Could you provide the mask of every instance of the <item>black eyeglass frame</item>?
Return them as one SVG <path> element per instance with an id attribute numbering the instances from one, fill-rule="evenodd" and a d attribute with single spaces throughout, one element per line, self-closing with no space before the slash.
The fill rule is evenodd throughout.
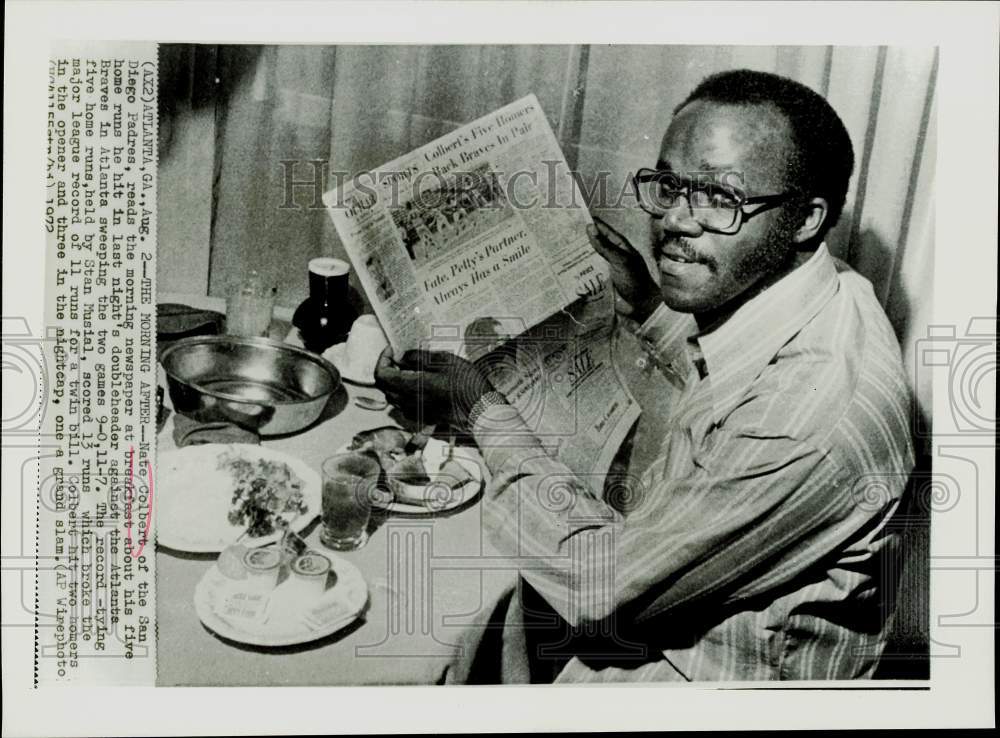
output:
<path id="1" fill-rule="evenodd" d="M 636 171 L 631 178 L 638 204 L 642 210 L 655 217 L 663 217 L 669 209 L 658 212 L 646 206 L 640 191 L 640 184 L 663 179 L 667 179 L 675 185 L 682 185 L 675 188 L 684 194 L 691 217 L 698 222 L 700 227 L 707 232 L 733 236 L 739 232 L 743 224 L 759 214 L 784 204 L 798 193 L 792 190 L 777 194 L 754 196 L 747 197 L 719 185 L 714 185 L 737 201 L 733 211 L 733 224 L 724 230 L 705 225 L 696 216 L 691 201 L 691 190 L 695 184 L 692 180 L 679 176 L 674 171 L 643 168 Z M 744 208 L 753 205 L 763 206 L 748 213 Z"/>

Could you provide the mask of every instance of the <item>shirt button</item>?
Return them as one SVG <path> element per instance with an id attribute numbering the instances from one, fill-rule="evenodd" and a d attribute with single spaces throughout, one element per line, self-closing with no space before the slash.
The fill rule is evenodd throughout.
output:
<path id="1" fill-rule="evenodd" d="M 641 369 L 645 369 L 648 365 L 648 361 L 644 357 L 640 357 L 636 359 L 636 366 Z"/>

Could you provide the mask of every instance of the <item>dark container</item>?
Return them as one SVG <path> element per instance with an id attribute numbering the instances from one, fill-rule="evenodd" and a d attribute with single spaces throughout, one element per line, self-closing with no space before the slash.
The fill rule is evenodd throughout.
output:
<path id="1" fill-rule="evenodd" d="M 308 350 L 320 354 L 332 345 L 345 341 L 358 312 L 351 303 L 349 283 L 350 265 L 345 261 L 336 258 L 320 257 L 309 261 L 309 276 L 310 296 L 298 306 L 293 316 L 293 324 L 298 330 L 304 346 Z"/>

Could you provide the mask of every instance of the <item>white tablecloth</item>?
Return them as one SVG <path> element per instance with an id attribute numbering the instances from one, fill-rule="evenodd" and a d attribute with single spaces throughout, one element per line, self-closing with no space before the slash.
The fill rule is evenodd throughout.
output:
<path id="1" fill-rule="evenodd" d="M 433 683 L 454 651 L 458 635 L 482 608 L 489 607 L 514 576 L 492 552 L 485 540 L 479 501 L 465 508 L 431 518 L 377 516 L 378 526 L 363 549 L 339 554 L 359 567 L 369 585 L 369 606 L 363 618 L 333 636 L 302 646 L 274 649 L 243 646 L 220 639 L 200 623 L 192 603 L 194 587 L 216 558 L 156 549 L 157 638 L 157 683 L 161 685 L 312 685 Z M 360 430 L 398 423 L 385 411 L 373 412 L 354 405 L 354 398 L 362 394 L 381 397 L 377 389 L 345 385 L 345 391 L 333 399 L 324 419 L 297 436 L 263 440 L 263 445 L 297 456 L 319 472 L 321 463 Z M 222 311 L 224 302 L 213 298 L 160 294 L 159 302 L 175 302 Z M 173 449 L 173 414 L 158 437 L 158 453 Z M 319 549 L 317 524 L 309 532 L 308 541 Z M 278 310 L 275 317 L 287 320 L 291 312 Z M 287 331 L 288 325 L 274 324 L 277 332 Z"/>

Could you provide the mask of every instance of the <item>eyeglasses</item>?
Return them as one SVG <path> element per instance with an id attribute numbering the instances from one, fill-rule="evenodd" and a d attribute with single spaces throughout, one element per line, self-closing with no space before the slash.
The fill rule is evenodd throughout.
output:
<path id="1" fill-rule="evenodd" d="M 747 197 L 715 182 L 689 179 L 670 171 L 642 168 L 631 177 L 640 208 L 659 219 L 678 206 L 682 195 L 686 198 L 691 216 L 705 231 L 729 235 L 738 233 L 744 222 L 761 213 L 784 204 L 796 194 L 791 191 L 779 194 Z M 744 208 L 758 206 L 749 211 Z"/>

